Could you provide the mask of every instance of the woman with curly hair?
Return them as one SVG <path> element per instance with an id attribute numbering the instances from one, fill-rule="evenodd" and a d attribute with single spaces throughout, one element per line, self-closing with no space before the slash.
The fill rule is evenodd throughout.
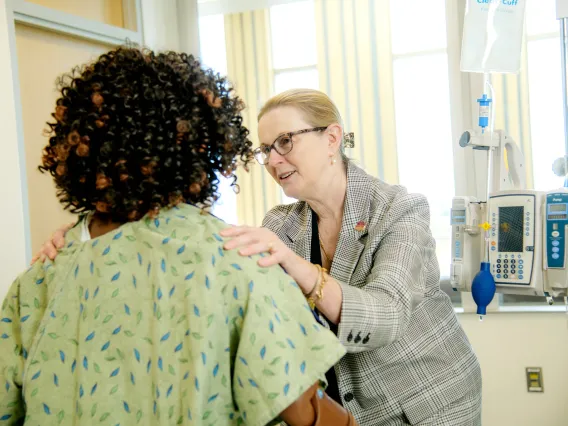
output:
<path id="1" fill-rule="evenodd" d="M 345 352 L 331 332 L 318 325 L 298 286 L 279 267 L 259 268 L 259 257 L 242 257 L 236 252 L 224 250 L 220 232 L 226 225 L 203 210 L 217 198 L 218 173 L 233 179 L 238 160 L 246 165 L 252 157 L 251 144 L 241 118 L 242 103 L 222 77 L 204 68 L 190 56 L 174 53 L 156 54 L 134 48 L 118 48 L 62 78 L 49 141 L 39 169 L 52 175 L 58 189 L 58 198 L 69 210 L 83 217 L 67 235 L 67 244 L 54 262 L 42 258 L 14 282 L 2 307 L 0 318 L 0 424 L 82 425 L 237 424 L 262 425 L 283 420 L 292 425 L 355 424 L 353 418 L 319 389 L 319 381 Z"/>

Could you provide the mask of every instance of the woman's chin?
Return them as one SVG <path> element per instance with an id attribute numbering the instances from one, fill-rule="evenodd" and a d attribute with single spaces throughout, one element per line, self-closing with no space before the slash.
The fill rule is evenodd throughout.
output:
<path id="1" fill-rule="evenodd" d="M 304 192 L 305 185 L 301 182 L 297 180 L 296 173 L 292 177 L 284 181 L 279 182 L 283 192 L 287 198 L 291 198 L 295 200 L 301 201 L 305 201 Z"/>
<path id="2" fill-rule="evenodd" d="M 303 200 L 300 193 L 299 195 L 297 191 L 290 190 L 290 188 L 287 188 L 287 190 L 283 190 L 284 195 L 288 198 L 290 198 L 299 201 L 303 201 Z"/>

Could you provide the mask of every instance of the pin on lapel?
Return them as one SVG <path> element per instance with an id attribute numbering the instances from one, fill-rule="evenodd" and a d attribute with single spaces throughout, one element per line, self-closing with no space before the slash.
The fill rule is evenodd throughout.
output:
<path id="1" fill-rule="evenodd" d="M 359 221 L 355 226 L 355 230 L 360 232 L 365 230 L 366 228 L 366 223 L 362 221 Z"/>

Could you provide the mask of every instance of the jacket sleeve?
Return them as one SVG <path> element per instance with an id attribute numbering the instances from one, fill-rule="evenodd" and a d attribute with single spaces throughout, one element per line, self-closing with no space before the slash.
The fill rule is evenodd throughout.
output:
<path id="1" fill-rule="evenodd" d="M 378 236 L 369 234 L 369 238 L 376 238 L 380 239 L 373 257 L 373 265 L 364 285 L 361 289 L 341 282 L 343 296 L 341 317 L 337 335 L 349 353 L 361 352 L 386 346 L 398 340 L 404 335 L 414 308 L 431 292 L 435 292 L 439 286 L 439 270 L 435 250 L 435 242 L 429 229 L 429 206 L 425 197 L 417 194 L 405 194 L 393 200 Z"/>

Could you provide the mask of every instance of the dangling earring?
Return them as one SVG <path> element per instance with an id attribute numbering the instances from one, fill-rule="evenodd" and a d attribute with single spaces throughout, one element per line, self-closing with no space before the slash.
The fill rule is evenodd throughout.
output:
<path id="1" fill-rule="evenodd" d="M 335 165 L 337 160 L 335 156 L 333 156 L 331 160 L 331 165 Z"/>

